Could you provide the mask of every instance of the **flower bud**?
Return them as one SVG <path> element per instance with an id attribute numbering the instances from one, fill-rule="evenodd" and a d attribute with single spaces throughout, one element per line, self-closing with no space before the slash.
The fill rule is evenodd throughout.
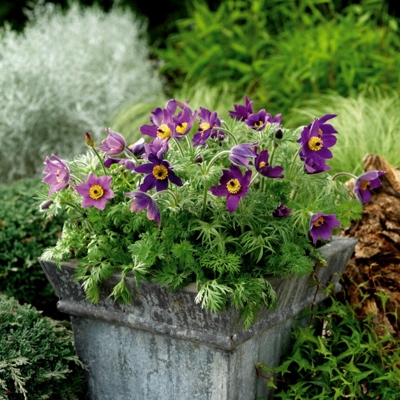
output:
<path id="1" fill-rule="evenodd" d="M 91 135 L 87 132 L 85 134 L 85 141 L 87 146 L 93 148 L 95 147 L 95 143 L 94 140 Z"/>
<path id="2" fill-rule="evenodd" d="M 200 154 L 198 154 L 194 159 L 194 163 L 202 163 L 204 160 L 203 156 Z"/>
<path id="3" fill-rule="evenodd" d="M 283 130 L 280 128 L 278 128 L 275 133 L 275 138 L 278 139 L 282 139 L 283 135 Z"/>
<path id="4" fill-rule="evenodd" d="M 40 212 L 44 212 L 48 210 L 53 202 L 52 200 L 48 200 L 43 202 L 40 204 L 39 210 Z"/>

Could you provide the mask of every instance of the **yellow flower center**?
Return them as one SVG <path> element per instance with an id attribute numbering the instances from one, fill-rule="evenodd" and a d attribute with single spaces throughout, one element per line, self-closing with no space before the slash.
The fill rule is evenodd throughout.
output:
<path id="1" fill-rule="evenodd" d="M 58 176 L 60 175 L 61 171 L 59 168 L 56 172 L 56 180 L 57 182 L 61 182 L 61 180 Z"/>
<path id="2" fill-rule="evenodd" d="M 318 218 L 314 221 L 314 226 L 319 227 L 323 225 L 324 223 L 324 219 L 322 216 Z"/>
<path id="3" fill-rule="evenodd" d="M 199 131 L 202 133 L 207 130 L 211 128 L 211 125 L 208 123 L 207 123 L 204 122 L 199 124 Z"/>
<path id="4" fill-rule="evenodd" d="M 93 185 L 89 190 L 89 194 L 92 199 L 97 200 L 103 196 L 104 195 L 104 191 L 102 187 L 99 185 Z"/>
<path id="5" fill-rule="evenodd" d="M 323 142 L 321 138 L 319 137 L 313 137 L 309 140 L 308 145 L 310 149 L 310 150 L 315 151 L 319 151 L 323 146 Z"/>
<path id="6" fill-rule="evenodd" d="M 168 168 L 163 165 L 156 165 L 153 169 L 152 173 L 154 177 L 158 180 L 163 180 L 167 178 L 168 174 Z"/>
<path id="7" fill-rule="evenodd" d="M 369 188 L 370 182 L 371 181 L 366 180 L 362 180 L 360 184 L 360 189 L 363 190 L 367 190 Z"/>
<path id="8" fill-rule="evenodd" d="M 167 125 L 165 124 L 163 124 L 159 126 L 157 130 L 157 136 L 162 138 L 163 139 L 169 139 L 171 136 L 171 131 Z"/>
<path id="9" fill-rule="evenodd" d="M 188 123 L 184 122 L 182 123 L 176 127 L 176 132 L 180 134 L 183 134 L 185 132 L 187 125 L 187 124 Z"/>
<path id="10" fill-rule="evenodd" d="M 229 180 L 226 186 L 227 189 L 230 194 L 236 194 L 240 191 L 241 187 L 241 186 L 240 182 L 236 179 L 232 179 L 230 180 Z"/>
<path id="11" fill-rule="evenodd" d="M 262 126 L 264 122 L 260 120 L 260 121 L 255 122 L 253 125 L 255 128 L 258 128 Z"/>
<path id="12" fill-rule="evenodd" d="M 259 163 L 259 167 L 260 169 L 266 165 L 266 162 L 263 161 Z"/>

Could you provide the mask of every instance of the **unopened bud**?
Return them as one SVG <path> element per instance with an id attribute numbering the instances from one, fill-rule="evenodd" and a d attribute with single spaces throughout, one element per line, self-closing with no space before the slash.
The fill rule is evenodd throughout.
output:
<path id="1" fill-rule="evenodd" d="M 283 135 L 283 130 L 280 128 L 278 128 L 275 133 L 275 138 L 278 139 L 282 139 Z"/>
<path id="2" fill-rule="evenodd" d="M 200 154 L 198 154 L 194 159 L 194 163 L 202 163 L 204 160 L 203 156 Z"/>
<path id="3" fill-rule="evenodd" d="M 45 201 L 41 203 L 39 208 L 40 212 L 44 212 L 47 211 L 53 202 L 52 200 L 48 200 L 46 201 Z"/>
<path id="4" fill-rule="evenodd" d="M 95 143 L 91 135 L 87 132 L 85 134 L 85 141 L 87 146 L 93 148 L 95 147 Z"/>

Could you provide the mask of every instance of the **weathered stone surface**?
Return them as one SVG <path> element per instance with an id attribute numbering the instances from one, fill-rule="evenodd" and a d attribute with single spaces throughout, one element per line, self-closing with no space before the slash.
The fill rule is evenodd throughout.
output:
<path id="1" fill-rule="evenodd" d="M 99 303 L 95 305 L 85 299 L 85 294 L 79 283 L 72 280 L 76 263 L 63 263 L 61 270 L 57 269 L 54 263 L 41 261 L 42 267 L 60 298 L 58 310 L 70 314 L 74 332 L 75 343 L 78 355 L 89 368 L 88 379 L 90 400 L 184 400 L 188 399 L 215 400 L 253 400 L 258 396 L 268 397 L 268 392 L 265 382 L 255 374 L 255 363 L 260 362 L 275 367 L 287 345 L 291 327 L 302 310 L 314 301 L 319 302 L 324 299 L 310 276 L 290 279 L 273 278 L 271 282 L 278 295 L 278 308 L 273 311 L 260 313 L 258 321 L 247 330 L 243 332 L 239 313 L 232 307 L 221 313 L 210 313 L 194 303 L 196 292 L 191 288 L 177 292 L 170 292 L 161 285 L 143 282 L 138 288 L 133 278 L 128 281 L 134 300 L 132 304 L 126 305 L 115 303 L 107 296 L 119 278 L 115 277 L 104 286 Z M 336 238 L 321 249 L 329 265 L 315 270 L 322 286 L 332 280 L 338 290 L 340 276 L 357 243 L 355 239 Z"/>

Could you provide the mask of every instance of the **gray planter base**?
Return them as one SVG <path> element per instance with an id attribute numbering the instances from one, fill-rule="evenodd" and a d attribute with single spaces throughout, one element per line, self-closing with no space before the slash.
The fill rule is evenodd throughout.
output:
<path id="1" fill-rule="evenodd" d="M 248 330 L 243 331 L 239 314 L 233 307 L 222 313 L 210 313 L 194 303 L 196 292 L 190 287 L 178 292 L 170 292 L 160 285 L 143 282 L 138 289 L 133 279 L 127 278 L 135 301 L 127 306 L 115 303 L 107 296 L 119 279 L 115 277 L 107 283 L 97 305 L 85 300 L 85 294 L 79 283 L 72 280 L 76 263 L 63 263 L 60 271 L 52 261 L 41 261 L 41 265 L 59 297 L 58 309 L 71 315 L 77 354 L 88 367 L 88 397 L 92 400 L 253 400 L 259 397 L 269 398 L 265 381 L 255 374 L 255 363 L 261 362 L 271 366 L 278 366 L 281 355 L 287 346 L 291 327 L 302 310 L 314 300 L 316 288 L 311 277 L 292 279 L 273 278 L 271 282 L 278 295 L 278 308 L 273 311 L 260 313 L 258 321 Z M 355 247 L 356 239 L 336 238 L 320 249 L 329 264 L 316 272 L 324 285 L 330 281 L 340 290 L 339 276 L 343 271 Z M 324 294 L 317 294 L 316 303 L 324 299 Z"/>

